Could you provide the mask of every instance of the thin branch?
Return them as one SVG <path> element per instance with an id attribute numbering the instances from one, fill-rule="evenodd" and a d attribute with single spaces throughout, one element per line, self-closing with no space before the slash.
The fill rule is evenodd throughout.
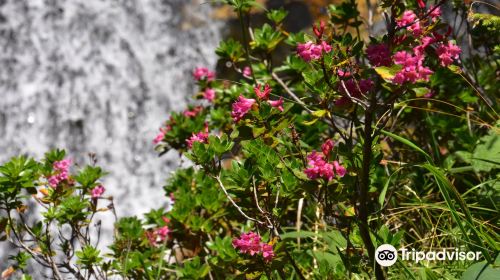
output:
<path id="1" fill-rule="evenodd" d="M 313 111 L 307 107 L 305 103 L 296 96 L 287 86 L 283 81 L 277 74 L 273 72 L 271 75 L 273 78 L 275 80 L 281 85 L 288 94 L 291 97 L 300 105 L 307 111 L 310 113 L 314 112 Z"/>
<path id="2" fill-rule="evenodd" d="M 264 224 L 264 222 L 258 220 L 250 217 L 246 214 L 243 211 L 235 202 L 231 197 L 224 186 L 220 178 L 220 176 L 214 176 L 219 185 L 228 199 L 238 211 L 242 215 L 247 219 L 258 223 L 260 224 Z"/>
<path id="3" fill-rule="evenodd" d="M 255 178 L 256 177 L 252 176 L 254 197 L 256 205 L 259 211 L 263 214 L 265 214 L 265 212 L 263 210 L 260 206 L 258 200 L 257 190 L 255 182 Z"/>
<path id="4" fill-rule="evenodd" d="M 343 88 L 346 93 L 347 96 L 355 103 L 361 106 L 362 107 L 366 110 L 368 106 L 368 105 L 361 100 L 352 96 L 349 92 L 346 86 L 344 81 L 342 80 L 340 81 Z"/>

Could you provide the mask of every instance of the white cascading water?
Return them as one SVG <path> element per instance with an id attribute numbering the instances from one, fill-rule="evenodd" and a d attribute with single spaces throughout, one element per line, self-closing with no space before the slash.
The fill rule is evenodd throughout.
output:
<path id="1" fill-rule="evenodd" d="M 156 135 L 161 122 L 167 119 L 169 110 L 182 110 L 186 105 L 187 97 L 196 90 L 190 73 L 195 66 L 213 66 L 216 61 L 214 50 L 220 39 L 220 23 L 210 18 L 210 5 L 197 1 L 175 0 L 74 0 L 70 1 L 14 0 L 8 1 L 2 0 L 0 9 L 0 162 L 4 162 L 13 155 L 26 154 L 40 157 L 51 148 L 64 148 L 78 164 L 86 163 L 88 152 L 96 153 L 100 165 L 111 173 L 104 179 L 108 194 L 113 195 L 120 216 L 140 213 L 161 204 L 163 197 L 162 185 L 170 170 L 179 164 L 178 154 L 159 158 L 153 149 L 152 140 Z"/>
<path id="2" fill-rule="evenodd" d="M 214 51 L 221 37 L 222 22 L 211 18 L 211 6 L 202 0 L 0 0 L 0 162 L 4 162 L 14 155 L 25 154 L 39 158 L 51 148 L 64 148 L 77 164 L 88 164 L 88 152 L 95 153 L 101 166 L 110 173 L 104 180 L 107 195 L 113 195 L 118 216 L 138 215 L 166 204 L 163 185 L 169 174 L 180 162 L 178 154 L 172 152 L 160 158 L 153 149 L 152 140 L 158 132 L 158 128 L 172 110 L 181 110 L 187 105 L 187 97 L 197 90 L 190 74 L 195 65 L 213 67 L 217 61 Z"/>

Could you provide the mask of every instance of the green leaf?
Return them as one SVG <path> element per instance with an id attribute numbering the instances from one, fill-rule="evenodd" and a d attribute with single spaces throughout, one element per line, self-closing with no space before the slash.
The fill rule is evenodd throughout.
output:
<path id="1" fill-rule="evenodd" d="M 429 154 L 428 154 L 423 150 L 420 148 L 415 144 L 409 140 L 406 139 L 402 137 L 392 133 L 384 130 L 380 130 L 380 132 L 408 146 L 424 155 L 429 162 L 432 162 L 432 159 Z"/>
<path id="2" fill-rule="evenodd" d="M 100 252 L 99 250 L 89 245 L 87 245 L 80 251 L 76 251 L 76 255 L 78 258 L 77 262 L 78 264 L 82 264 L 85 268 L 90 268 L 94 265 L 95 265 L 99 264 L 102 260 L 103 259 L 99 256 Z"/>
<path id="3" fill-rule="evenodd" d="M 493 128 L 489 135 L 487 135 L 481 138 L 478 145 L 475 148 L 472 157 L 471 163 L 475 171 L 484 171 L 488 172 L 494 169 L 500 168 L 500 136 L 493 131 L 496 128 Z"/>
<path id="4" fill-rule="evenodd" d="M 284 20 L 288 13 L 283 7 L 280 7 L 280 9 L 274 9 L 269 11 L 266 15 L 268 19 L 272 21 L 276 24 L 278 24 L 282 22 Z"/>
<path id="5" fill-rule="evenodd" d="M 231 38 L 226 41 L 221 41 L 220 45 L 219 46 L 215 51 L 217 55 L 218 55 L 222 58 L 228 59 L 233 62 L 237 62 L 242 61 L 244 60 L 243 55 L 244 55 L 244 51 L 243 47 L 240 42 L 234 40 L 234 39 Z"/>
<path id="6" fill-rule="evenodd" d="M 384 66 L 376 67 L 375 70 L 383 79 L 389 82 L 392 81 L 392 80 L 397 73 L 402 69 L 402 66 L 400 65 L 395 64 L 389 67 Z"/>
<path id="7" fill-rule="evenodd" d="M 415 93 L 417 97 L 421 97 L 427 94 L 428 92 L 429 94 L 429 89 L 425 87 L 418 87 L 416 88 L 412 88 L 412 89 Z"/>
<path id="8" fill-rule="evenodd" d="M 318 235 L 317 234 L 311 231 L 289 231 L 291 232 L 286 232 L 280 235 L 281 238 L 284 239 L 288 239 L 307 238 L 313 238 Z"/>
<path id="9" fill-rule="evenodd" d="M 253 127 L 252 130 L 253 137 L 256 138 L 263 134 L 266 130 L 266 128 L 264 127 Z"/>
<path id="10" fill-rule="evenodd" d="M 461 68 L 459 66 L 455 65 L 449 65 L 448 68 L 450 70 L 454 73 L 457 74 L 461 74 L 462 72 Z"/>
<path id="11" fill-rule="evenodd" d="M 399 168 L 399 169 L 392 173 L 386 181 L 386 182 L 383 187 L 381 192 L 380 193 L 378 200 L 380 207 L 382 208 L 384 204 L 386 194 L 392 178 L 395 174 L 399 172 L 402 168 Z"/>
<path id="12" fill-rule="evenodd" d="M 250 42 L 251 47 L 255 49 L 260 49 L 265 51 L 269 53 L 274 50 L 281 41 L 285 38 L 279 31 L 275 31 L 269 24 L 264 24 L 261 28 L 255 29 L 254 34 L 254 41 Z"/>
<path id="13" fill-rule="evenodd" d="M 500 274 L 500 255 L 496 260 L 495 264 L 491 265 L 484 261 L 471 265 L 462 275 L 460 279 L 463 280 L 496 280 Z"/>
<path id="14" fill-rule="evenodd" d="M 320 118 L 327 114 L 329 115 L 329 112 L 326 110 L 318 110 L 311 113 L 311 114 L 316 117 Z"/>
<path id="15" fill-rule="evenodd" d="M 301 122 L 306 126 L 309 126 L 315 123 L 320 119 L 317 118 L 315 118 L 310 121 L 305 121 Z"/>

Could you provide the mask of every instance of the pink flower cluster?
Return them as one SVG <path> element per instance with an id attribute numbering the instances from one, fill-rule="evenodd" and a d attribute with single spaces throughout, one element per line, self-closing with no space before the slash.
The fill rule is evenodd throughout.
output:
<path id="1" fill-rule="evenodd" d="M 214 98 L 215 100 L 216 94 L 216 93 L 214 89 L 210 88 L 206 88 L 203 94 L 203 97 L 210 102 L 213 102 Z"/>
<path id="2" fill-rule="evenodd" d="M 232 104 L 232 110 L 231 115 L 233 119 L 234 122 L 239 122 L 250 110 L 255 103 L 256 101 L 255 99 L 247 98 L 243 97 L 245 96 L 240 95 L 237 101 Z"/>
<path id="3" fill-rule="evenodd" d="M 158 144 L 164 139 L 166 133 L 171 130 L 171 126 L 169 125 L 168 125 L 165 127 L 160 128 L 160 131 L 157 135 L 153 140 L 153 144 L 157 145 Z"/>
<path id="4" fill-rule="evenodd" d="M 171 231 L 168 226 L 164 226 L 159 228 L 155 231 L 161 242 L 165 241 L 170 233 Z"/>
<path id="5" fill-rule="evenodd" d="M 453 59 L 458 59 L 461 52 L 461 51 L 460 47 L 459 47 L 450 41 L 449 40 L 447 44 L 440 43 L 437 47 L 436 52 L 440 60 L 441 65 L 445 67 L 452 64 L 453 63 Z"/>
<path id="6" fill-rule="evenodd" d="M 381 43 L 379 44 L 373 44 L 368 46 L 366 50 L 368 60 L 370 61 L 371 65 L 376 67 L 383 66 L 389 66 L 392 64 L 391 53 L 389 48 L 387 44 Z"/>
<path id="7" fill-rule="evenodd" d="M 183 113 L 184 116 L 189 118 L 197 116 L 203 109 L 203 107 L 201 106 L 197 106 L 190 110 L 188 109 L 186 109 Z"/>
<path id="8" fill-rule="evenodd" d="M 312 60 L 316 60 L 321 58 L 324 52 L 325 53 L 329 53 L 332 49 L 332 47 L 327 43 L 323 41 L 322 41 L 318 44 L 314 44 L 314 43 L 310 41 L 304 44 L 299 44 L 297 48 L 297 53 L 304 61 L 309 62 Z"/>
<path id="9" fill-rule="evenodd" d="M 54 174 L 48 178 L 48 182 L 51 187 L 56 188 L 61 182 L 69 179 L 69 168 L 71 164 L 71 159 L 65 159 L 63 160 L 54 162 L 53 165 L 53 169 L 56 173 Z"/>
<path id="10" fill-rule="evenodd" d="M 239 250 L 241 253 L 253 255 L 261 253 L 265 261 L 267 262 L 271 261 L 274 256 L 275 256 L 272 245 L 262 242 L 261 241 L 261 236 L 253 232 L 250 232 L 241 234 L 240 238 L 233 239 L 232 243 L 234 248 Z"/>
<path id="11" fill-rule="evenodd" d="M 166 217 L 162 217 L 162 219 L 167 225 L 162 226 L 157 228 L 153 230 L 150 230 L 146 232 L 146 236 L 151 246 L 155 246 L 165 242 L 172 231 L 171 230 L 168 226 L 168 223 L 171 221 Z"/>
<path id="12" fill-rule="evenodd" d="M 440 61 L 441 66 L 445 67 L 453 63 L 453 59 L 458 59 L 461 52 L 460 48 L 450 41 L 446 42 L 441 42 L 451 31 L 450 27 L 447 34 L 443 36 L 435 32 L 431 35 L 421 36 L 424 34 L 423 29 L 430 21 L 422 17 L 420 18 L 412 11 L 405 11 L 401 17 L 396 21 L 399 28 L 405 28 L 413 33 L 413 35 L 420 41 L 420 45 L 413 47 L 413 53 L 408 51 L 398 51 L 393 57 L 394 63 L 404 66 L 394 77 L 392 81 L 398 84 L 402 84 L 406 82 L 414 83 L 418 81 L 428 81 L 430 76 L 433 72 L 429 68 L 424 66 L 423 62 L 425 58 L 425 51 L 427 47 L 434 43 L 438 43 L 435 51 Z M 432 21 L 436 21 L 441 15 L 441 11 L 439 7 L 430 6 L 427 13 Z M 418 0 L 420 9 L 425 9 L 425 2 Z M 395 43 L 405 40 L 406 36 L 403 36 L 396 39 Z"/>
<path id="13" fill-rule="evenodd" d="M 430 76 L 434 72 L 427 67 L 423 66 L 424 54 L 418 54 L 412 55 L 405 51 L 398 51 L 393 57 L 395 63 L 403 66 L 402 70 L 397 73 L 394 77 L 392 81 L 398 84 L 402 84 L 406 82 L 414 83 L 421 80 L 428 81 Z"/>
<path id="14" fill-rule="evenodd" d="M 440 7 L 433 8 L 435 7 L 431 5 L 429 8 L 429 11 L 431 11 L 429 15 L 433 20 L 434 21 L 438 19 L 442 14 Z"/>
<path id="15" fill-rule="evenodd" d="M 105 190 L 104 186 L 100 185 L 99 185 L 95 187 L 91 190 L 91 197 L 94 199 L 100 198 L 105 191 Z"/>
<path id="16" fill-rule="evenodd" d="M 192 148 L 193 143 L 196 142 L 204 143 L 208 143 L 209 130 L 208 125 L 209 124 L 205 123 L 205 127 L 204 131 L 196 133 L 193 133 L 191 137 L 188 139 L 186 141 L 189 148 Z"/>
<path id="17" fill-rule="evenodd" d="M 422 27 L 421 29 L 420 21 L 417 20 L 418 18 L 416 14 L 412 11 L 408 10 L 403 13 L 402 17 L 396 20 L 396 23 L 398 27 L 404 27 L 408 30 L 412 32 L 415 36 L 419 36 L 422 32 Z"/>
<path id="18" fill-rule="evenodd" d="M 198 81 L 203 80 L 211 81 L 214 80 L 215 76 L 215 73 L 209 70 L 205 67 L 196 67 L 193 72 L 193 75 L 194 79 Z"/>
<path id="19" fill-rule="evenodd" d="M 304 173 L 311 179 L 323 178 L 329 181 L 335 176 L 335 172 L 339 177 L 343 177 L 346 173 L 346 169 L 337 162 L 339 161 L 334 161 L 333 164 L 328 162 L 328 157 L 334 146 L 333 141 L 327 140 L 321 147 L 323 154 L 318 153 L 313 150 L 311 154 L 307 155 L 308 163 L 310 167 L 304 170 Z"/>

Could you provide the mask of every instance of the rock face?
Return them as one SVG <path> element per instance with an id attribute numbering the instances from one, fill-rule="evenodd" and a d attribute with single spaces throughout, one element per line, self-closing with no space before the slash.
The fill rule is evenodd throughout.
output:
<path id="1" fill-rule="evenodd" d="M 139 214 L 164 204 L 162 185 L 170 170 L 179 165 L 179 156 L 173 153 L 159 159 L 153 149 L 152 141 L 162 121 L 166 120 L 169 111 L 182 109 L 186 104 L 186 97 L 195 90 L 190 71 L 196 66 L 213 66 L 217 60 L 213 52 L 219 41 L 222 22 L 210 19 L 210 5 L 194 0 L 0 0 L 0 163 L 17 154 L 27 154 L 39 157 L 47 150 L 57 147 L 67 149 L 69 155 L 80 165 L 87 163 L 87 153 L 96 153 L 100 163 L 110 174 L 104 180 L 108 195 L 113 195 L 119 216 Z"/>

